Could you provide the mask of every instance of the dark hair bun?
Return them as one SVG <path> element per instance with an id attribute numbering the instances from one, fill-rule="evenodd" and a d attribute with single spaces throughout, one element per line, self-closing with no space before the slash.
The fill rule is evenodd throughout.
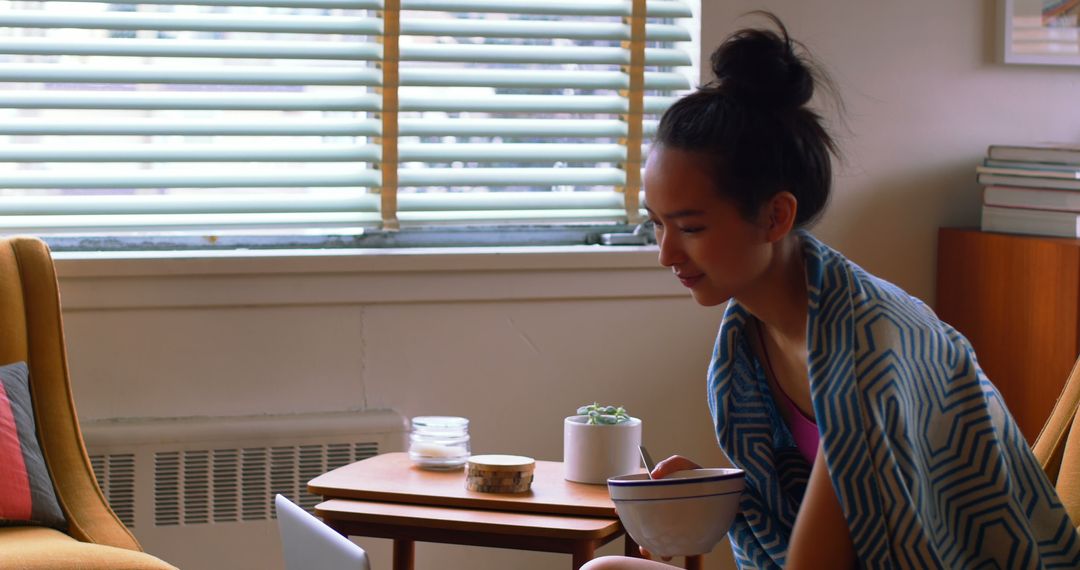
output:
<path id="1" fill-rule="evenodd" d="M 795 225 L 802 228 L 813 222 L 823 211 L 830 195 L 832 176 L 831 157 L 837 154 L 837 147 L 819 115 L 808 104 L 819 81 L 826 95 L 835 95 L 839 110 L 842 104 L 827 73 L 817 65 L 803 46 L 789 37 L 782 23 L 772 13 L 758 12 L 771 20 L 776 29 L 742 29 L 729 36 L 712 55 L 712 66 L 717 79 L 678 100 L 667 109 L 660 120 L 654 140 L 654 148 L 670 148 L 692 152 L 701 156 L 718 194 L 733 201 L 747 220 L 756 220 L 763 204 L 778 192 L 790 191 L 798 201 Z"/>
<path id="2" fill-rule="evenodd" d="M 780 110 L 791 110 L 799 108 L 809 102 L 814 92 L 814 79 L 809 67 L 795 54 L 793 42 L 782 23 L 773 15 L 767 13 L 779 29 L 779 33 L 765 29 L 744 29 L 730 36 L 711 56 L 711 64 L 718 90 L 745 104 L 768 107 Z"/>

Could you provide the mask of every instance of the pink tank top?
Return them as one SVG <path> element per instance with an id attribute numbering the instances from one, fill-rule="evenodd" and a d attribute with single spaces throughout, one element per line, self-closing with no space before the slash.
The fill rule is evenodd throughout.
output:
<path id="1" fill-rule="evenodd" d="M 820 435 L 816 423 L 804 414 L 781 387 L 782 400 L 789 410 L 791 419 L 788 425 L 799 451 L 808 462 L 813 465 L 820 441 Z"/>
<path id="2" fill-rule="evenodd" d="M 769 371 L 772 375 L 781 395 L 781 400 L 784 406 L 788 409 L 791 420 L 787 423 L 798 450 L 808 463 L 813 465 L 820 442 L 820 436 L 816 422 L 805 415 L 783 389 L 772 368 L 768 355 L 761 327 L 759 322 L 756 326 L 760 343 Z"/>

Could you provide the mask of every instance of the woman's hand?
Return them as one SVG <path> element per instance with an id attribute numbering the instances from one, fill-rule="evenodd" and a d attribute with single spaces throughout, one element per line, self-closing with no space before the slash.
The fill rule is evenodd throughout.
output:
<path id="1" fill-rule="evenodd" d="M 701 466 L 689 459 L 679 455 L 674 455 L 656 464 L 651 474 L 652 479 L 661 479 L 675 472 L 684 470 L 701 469 Z"/>
<path id="2" fill-rule="evenodd" d="M 674 455 L 656 464 L 651 474 L 652 479 L 661 479 L 671 474 L 679 471 L 695 469 L 700 469 L 701 466 L 689 459 L 679 455 Z M 639 546 L 640 552 L 643 558 L 651 560 L 653 556 L 646 548 Z M 671 560 L 670 556 L 661 558 L 666 562 Z"/>

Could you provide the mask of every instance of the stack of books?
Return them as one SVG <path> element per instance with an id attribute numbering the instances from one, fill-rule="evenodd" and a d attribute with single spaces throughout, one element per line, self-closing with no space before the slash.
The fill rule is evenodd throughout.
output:
<path id="1" fill-rule="evenodd" d="M 989 148 L 988 157 L 977 169 L 979 183 L 985 186 L 984 190 L 981 227 L 982 231 L 1080 238 L 1080 145 L 1054 144 L 1053 145 L 1019 146 L 994 145 Z"/>

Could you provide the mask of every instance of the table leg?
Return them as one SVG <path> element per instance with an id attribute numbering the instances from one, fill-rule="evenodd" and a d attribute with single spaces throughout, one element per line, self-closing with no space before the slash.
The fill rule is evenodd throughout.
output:
<path id="1" fill-rule="evenodd" d="M 624 555 L 628 557 L 638 558 L 642 558 L 639 546 L 627 532 L 624 541 Z"/>
<path id="2" fill-rule="evenodd" d="M 583 541 L 575 544 L 572 553 L 573 559 L 572 566 L 573 570 L 578 570 L 585 564 L 594 558 L 596 545 L 594 541 Z"/>
<path id="3" fill-rule="evenodd" d="M 685 559 L 685 568 L 688 570 L 703 570 L 703 555 L 695 555 L 693 556 L 687 556 Z"/>
<path id="4" fill-rule="evenodd" d="M 393 542 L 393 570 L 413 570 L 415 555 L 414 541 L 403 539 L 395 539 Z"/>

